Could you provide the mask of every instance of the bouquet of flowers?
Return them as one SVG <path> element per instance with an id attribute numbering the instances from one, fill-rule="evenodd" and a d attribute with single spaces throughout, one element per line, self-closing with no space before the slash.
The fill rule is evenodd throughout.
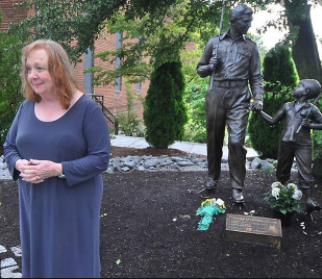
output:
<path id="1" fill-rule="evenodd" d="M 295 184 L 288 184 L 287 186 L 283 185 L 279 182 L 272 183 L 272 190 L 266 195 L 265 200 L 270 206 L 271 208 L 276 210 L 280 212 L 284 215 L 290 213 L 301 212 L 301 205 L 302 193 Z"/>
<path id="2" fill-rule="evenodd" d="M 200 208 L 197 211 L 197 216 L 201 216 L 203 217 L 199 224 L 198 230 L 203 231 L 204 231 L 208 230 L 210 226 L 213 222 L 213 217 L 221 214 L 225 214 L 226 210 L 225 202 L 220 199 L 208 199 L 202 203 Z"/>

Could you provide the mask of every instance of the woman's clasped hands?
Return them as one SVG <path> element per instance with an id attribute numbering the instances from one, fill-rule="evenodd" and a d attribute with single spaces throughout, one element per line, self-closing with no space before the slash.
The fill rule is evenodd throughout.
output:
<path id="1" fill-rule="evenodd" d="M 16 164 L 16 166 L 17 170 L 21 173 L 20 175 L 24 181 L 34 184 L 38 184 L 42 183 L 47 179 L 52 177 L 56 177 L 62 174 L 62 165 L 60 164 L 55 163 L 51 161 L 43 160 L 35 160 L 31 159 L 30 161 L 24 160 L 18 160 Z"/>

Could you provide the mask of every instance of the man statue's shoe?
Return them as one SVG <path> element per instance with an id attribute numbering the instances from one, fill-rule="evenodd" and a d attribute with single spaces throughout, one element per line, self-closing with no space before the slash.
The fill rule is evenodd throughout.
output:
<path id="1" fill-rule="evenodd" d="M 237 204 L 241 204 L 245 203 L 245 199 L 243 193 L 243 191 L 238 189 L 233 189 L 232 193 L 233 201 Z"/>
<path id="2" fill-rule="evenodd" d="M 209 177 L 206 185 L 206 190 L 208 191 L 212 191 L 216 190 L 216 187 L 218 183 L 218 181 L 217 181 L 210 177 L 210 179 Z"/>

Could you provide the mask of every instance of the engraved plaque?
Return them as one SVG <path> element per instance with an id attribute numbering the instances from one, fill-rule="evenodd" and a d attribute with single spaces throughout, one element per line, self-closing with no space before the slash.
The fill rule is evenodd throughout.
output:
<path id="1" fill-rule="evenodd" d="M 231 214 L 227 214 L 226 225 L 226 235 L 228 240 L 235 241 L 240 241 L 261 244 L 269 244 L 274 246 L 277 248 L 281 248 L 282 228 L 281 221 L 276 219 L 257 217 L 252 217 L 248 216 Z"/>

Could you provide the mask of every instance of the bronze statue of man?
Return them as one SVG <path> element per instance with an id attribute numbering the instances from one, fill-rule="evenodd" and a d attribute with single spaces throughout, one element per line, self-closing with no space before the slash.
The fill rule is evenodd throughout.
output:
<path id="1" fill-rule="evenodd" d="M 245 36 L 251 26 L 253 18 L 253 12 L 251 8 L 246 5 L 239 5 L 231 11 L 231 26 L 228 32 L 214 37 L 210 40 L 206 47 L 202 58 L 197 67 L 198 74 L 203 78 L 211 76 L 210 86 L 207 94 L 206 103 L 208 155 L 209 177 L 206 187 L 207 191 L 214 191 L 219 182 L 221 173 L 221 166 L 226 125 L 228 126 L 229 134 L 229 163 L 232 192 L 232 196 L 235 203 L 244 203 L 245 201 L 243 193 L 244 183 L 246 175 L 246 157 L 247 151 L 245 147 L 245 141 L 250 110 L 250 107 L 257 112 L 263 110 L 263 78 L 259 53 L 256 43 Z M 250 106 L 252 96 L 249 89 L 249 84 L 255 100 Z"/>

